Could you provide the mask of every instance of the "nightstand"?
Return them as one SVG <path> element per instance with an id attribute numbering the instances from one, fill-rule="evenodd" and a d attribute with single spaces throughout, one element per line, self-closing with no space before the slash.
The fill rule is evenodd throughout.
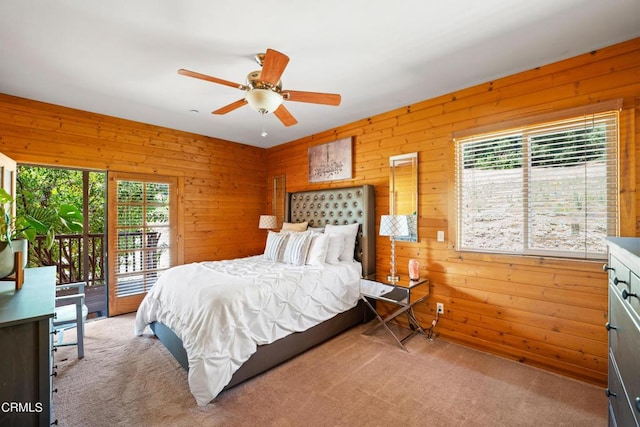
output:
<path id="1" fill-rule="evenodd" d="M 402 280 L 395 284 L 390 284 L 375 280 L 374 278 L 364 278 L 360 280 L 360 297 L 375 315 L 379 322 L 368 330 L 364 332 L 365 334 L 381 325 L 385 327 L 402 349 L 408 351 L 404 344 L 405 341 L 417 334 L 422 334 L 426 337 L 430 336 L 420 325 L 415 316 L 413 307 L 424 300 L 429 296 L 429 283 L 428 279 L 409 280 Z M 409 323 L 410 333 L 401 339 L 389 328 L 388 323 L 402 314 L 406 315 Z M 371 300 L 376 301 L 382 301 L 393 304 L 398 306 L 399 308 L 383 318 L 378 312 Z M 424 290 L 425 294 L 417 298 L 412 298 L 412 292 L 417 289 Z"/>

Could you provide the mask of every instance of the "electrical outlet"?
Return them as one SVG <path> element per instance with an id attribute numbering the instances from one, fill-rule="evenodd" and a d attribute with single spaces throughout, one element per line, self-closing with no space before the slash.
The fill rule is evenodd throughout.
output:
<path id="1" fill-rule="evenodd" d="M 444 314 L 444 304 L 439 302 L 437 304 L 437 313 L 440 314 Z"/>

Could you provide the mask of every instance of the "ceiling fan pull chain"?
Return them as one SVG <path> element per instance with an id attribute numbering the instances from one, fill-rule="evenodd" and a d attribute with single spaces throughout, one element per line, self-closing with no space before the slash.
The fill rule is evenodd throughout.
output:
<path id="1" fill-rule="evenodd" d="M 262 117 L 262 126 L 261 137 L 265 138 L 268 134 L 266 128 L 267 118 L 266 116 L 267 114 L 263 112 L 261 115 Z"/>

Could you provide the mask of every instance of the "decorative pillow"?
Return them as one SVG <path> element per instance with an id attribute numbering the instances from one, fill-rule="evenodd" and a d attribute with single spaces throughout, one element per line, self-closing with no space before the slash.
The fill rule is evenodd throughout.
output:
<path id="1" fill-rule="evenodd" d="M 307 230 L 308 222 L 294 223 L 284 222 L 281 231 L 293 231 L 300 232 L 305 231 Z"/>
<path id="2" fill-rule="evenodd" d="M 359 226 L 358 222 L 353 224 L 343 225 L 337 225 L 327 224 L 325 228 L 325 233 L 330 234 L 338 234 L 344 237 L 344 246 L 339 258 L 340 261 L 353 261 L 354 259 L 355 244 Z"/>
<path id="3" fill-rule="evenodd" d="M 306 264 L 313 265 L 321 265 L 325 263 L 326 258 L 329 245 L 329 237 L 331 236 L 325 234 L 316 232 L 311 232 L 311 243 L 307 257 Z"/>
<path id="4" fill-rule="evenodd" d="M 306 230 L 311 231 L 313 231 L 319 233 L 323 233 L 324 231 L 324 227 L 310 227 Z"/>
<path id="5" fill-rule="evenodd" d="M 310 233 L 290 233 L 283 255 L 283 261 L 290 264 L 297 265 L 304 265 L 307 258 L 312 237 Z"/>
<path id="6" fill-rule="evenodd" d="M 283 251 L 289 235 L 285 233 L 280 233 L 269 231 L 268 232 L 264 254 L 266 258 L 270 260 L 281 261 L 282 259 Z"/>
<path id="7" fill-rule="evenodd" d="M 329 264 L 335 264 L 339 263 L 339 258 L 344 248 L 344 236 L 340 234 L 326 234 L 329 239 L 325 262 Z"/>

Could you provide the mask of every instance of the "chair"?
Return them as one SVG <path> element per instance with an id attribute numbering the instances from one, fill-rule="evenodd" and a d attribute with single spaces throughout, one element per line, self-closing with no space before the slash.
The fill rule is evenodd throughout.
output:
<path id="1" fill-rule="evenodd" d="M 54 318 L 52 323 L 54 332 L 57 333 L 57 342 L 54 347 L 62 346 L 77 345 L 78 357 L 80 359 L 84 357 L 84 345 L 83 341 L 84 335 L 84 327 L 88 311 L 85 301 L 85 282 L 80 282 L 71 284 L 57 285 L 56 294 L 62 290 L 62 295 L 56 297 L 56 305 Z M 75 328 L 77 337 L 76 342 L 68 343 L 63 343 L 63 335 L 65 330 Z M 71 288 L 77 288 L 77 292 L 72 294 L 65 292 Z"/>

